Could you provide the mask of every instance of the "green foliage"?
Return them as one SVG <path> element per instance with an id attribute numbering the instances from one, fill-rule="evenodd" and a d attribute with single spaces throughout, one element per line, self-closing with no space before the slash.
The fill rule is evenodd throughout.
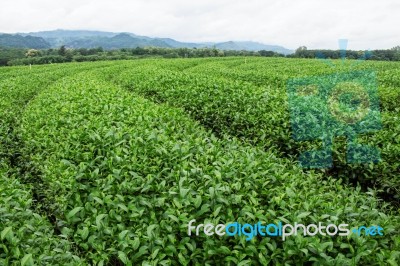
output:
<path id="1" fill-rule="evenodd" d="M 331 59 L 341 59 L 342 55 L 340 50 L 309 50 L 304 46 L 297 48 L 294 54 L 288 56 L 288 57 L 299 58 L 322 58 L 320 57 Z M 396 48 L 381 50 L 376 50 L 370 51 L 370 55 L 365 59 L 369 60 L 392 61 L 400 61 L 400 51 Z M 363 51 L 346 50 L 346 59 L 359 59 L 363 57 Z"/>
<path id="2" fill-rule="evenodd" d="M 130 60 L 149 57 L 178 58 L 224 57 L 240 56 L 259 57 L 285 57 L 284 54 L 272 51 L 262 50 L 258 51 L 240 50 L 240 46 L 234 45 L 236 49 L 232 51 L 232 47 L 223 45 L 217 48 L 173 48 L 161 46 L 161 47 L 149 45 L 145 46 L 132 44 L 125 46 L 118 44 L 115 46 L 111 43 L 107 41 L 107 45 L 102 46 L 107 49 L 106 53 L 102 47 L 92 48 L 81 48 L 84 47 L 96 47 L 100 43 L 91 43 L 80 46 L 79 42 L 88 42 L 88 39 L 83 39 L 72 45 L 72 47 L 82 47 L 80 48 L 67 48 L 64 44 L 58 49 L 48 49 L 38 50 L 33 59 L 31 54 L 27 53 L 27 49 L 0 48 L 0 66 L 10 66 L 36 64 L 43 64 L 69 62 L 102 61 L 109 60 Z M 324 50 L 307 50 L 306 47 L 299 47 L 295 53 L 286 55 L 289 58 L 317 58 L 319 54 L 324 54 L 326 58 L 336 59 L 340 57 L 340 51 Z M 396 47 L 389 50 L 378 50 L 372 51 L 373 55 L 365 59 L 387 61 L 400 61 L 400 53 Z M 363 57 L 363 51 L 348 51 L 347 55 L 347 59 L 358 59 Z M 122 40 L 127 37 L 122 36 Z M 278 45 L 275 49 L 279 49 Z"/>
<path id="3" fill-rule="evenodd" d="M 82 263 L 81 259 L 75 255 L 71 242 L 66 239 L 56 235 L 52 226 L 48 220 L 43 216 L 35 212 L 30 187 L 20 183 L 15 176 L 7 177 L 9 171 L 2 166 L 0 170 L 1 177 L 0 182 L 0 230 L 1 234 L 0 239 L 0 265 L 33 265 L 34 261 L 36 264 L 59 265 L 73 264 L 78 265 Z"/>
<path id="4" fill-rule="evenodd" d="M 375 190 L 362 191 L 359 185 L 351 186 L 339 178 L 311 171 L 306 173 L 281 151 L 282 146 L 292 151 L 289 128 L 284 89 L 286 77 L 304 74 L 330 72 L 312 61 L 279 59 L 217 59 L 164 60 L 153 59 L 130 62 L 102 62 L 45 66 L 0 68 L 1 87 L 0 113 L 2 117 L 0 132 L 0 265 L 69 265 L 159 265 L 303 265 L 395 265 L 400 258 L 399 212 L 382 201 Z M 347 223 L 352 227 L 362 225 L 379 225 L 384 228 L 384 236 L 374 237 L 293 236 L 284 241 L 275 237 L 255 238 L 249 242 L 242 238 L 187 236 L 187 223 L 193 219 L 200 223 L 226 223 L 234 221 L 246 223 L 286 221 L 292 223 Z M 386 129 L 375 136 L 387 150 L 381 152 L 393 156 L 387 162 L 387 173 L 394 176 L 395 160 L 399 146 L 397 142 L 398 110 L 390 99 L 398 81 L 390 65 L 377 64 L 379 81 L 386 85 L 379 88 L 383 103 L 383 118 Z"/>
<path id="5" fill-rule="evenodd" d="M 183 61 L 170 62 L 161 61 L 143 64 L 131 71 L 128 62 L 124 67 L 125 71 L 113 78 L 125 87 L 158 102 L 166 102 L 172 105 L 184 108 L 190 115 L 217 134 L 228 134 L 239 138 L 267 149 L 272 149 L 286 157 L 296 159 L 301 152 L 318 148 L 322 144 L 318 141 L 309 141 L 299 142 L 293 139 L 289 121 L 288 102 L 286 90 L 286 81 L 291 73 L 295 76 L 301 74 L 322 74 L 337 71 L 346 71 L 347 65 L 339 66 L 335 69 L 321 68 L 321 63 L 311 62 L 296 63 L 285 59 L 281 61 L 272 61 L 270 65 L 263 59 L 253 58 L 250 64 L 243 64 L 243 59 L 230 59 L 237 66 L 228 67 L 226 62 L 207 61 L 192 68 L 180 69 L 175 67 Z M 352 183 L 360 182 L 364 187 L 371 187 L 375 186 L 383 192 L 386 198 L 396 201 L 400 201 L 400 165 L 398 161 L 400 146 L 398 115 L 399 111 L 397 101 L 400 92 L 396 88 L 398 80 L 396 69 L 377 74 L 381 85 L 379 89 L 383 108 L 382 120 L 383 128 L 375 134 L 360 134 L 358 141 L 381 149 L 382 161 L 375 165 L 361 164 L 348 164 L 346 158 L 346 139 L 335 139 L 333 168 L 325 170 L 323 172 Z M 384 65 L 374 63 L 359 67 L 379 68 Z M 391 85 L 390 89 L 386 88 L 387 84 Z M 385 110 L 398 110 L 393 112 L 389 112 Z"/>
<path id="6" fill-rule="evenodd" d="M 18 59 L 10 60 L 8 63 L 8 65 L 12 66 L 27 65 L 38 65 L 45 64 L 60 63 L 67 62 L 65 57 L 59 56 L 53 55 L 55 56 L 45 56 L 29 58 Z"/>
<path id="7" fill-rule="evenodd" d="M 66 74 L 64 70 L 52 68 L 50 75 L 43 66 L 30 70 L 26 68 L 1 73 L 0 90 L 1 97 L 0 106 L 0 115 L 1 119 L 0 126 L 0 254 L 0 265 L 31 265 L 36 264 L 67 265 L 79 265 L 83 262 L 78 256 L 74 255 L 75 251 L 73 246 L 67 239 L 57 236 L 54 227 L 42 211 L 40 206 L 44 202 L 39 202 L 37 184 L 32 184 L 27 181 L 36 177 L 24 169 L 30 164 L 21 160 L 21 144 L 18 129 L 21 114 L 23 113 L 25 104 L 38 93 L 40 89 Z"/>
<path id="8" fill-rule="evenodd" d="M 26 50 L 24 49 L 6 48 L 0 48 L 0 66 L 7 66 L 9 61 L 14 60 L 12 59 L 24 58 L 26 53 Z"/>

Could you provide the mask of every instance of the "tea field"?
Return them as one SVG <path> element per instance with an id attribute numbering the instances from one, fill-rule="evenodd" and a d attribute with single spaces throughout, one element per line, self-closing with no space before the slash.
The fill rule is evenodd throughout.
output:
<path id="1" fill-rule="evenodd" d="M 41 66 L 0 68 L 0 265 L 400 265 L 400 62 L 379 62 L 333 61 L 334 67 L 317 60 L 276 58 L 236 58 L 168 59 L 57 64 Z M 333 168 L 307 169 L 299 166 L 298 157 L 301 152 L 321 147 L 321 140 L 298 141 L 293 136 L 287 88 L 288 80 L 295 78 L 349 72 L 371 70 L 376 72 L 380 107 L 381 129 L 375 132 L 359 134 L 358 141 L 380 149 L 381 160 L 376 163 L 349 164 L 346 160 L 346 138 L 339 136 L 333 140 Z M 286 239 L 257 236 L 248 242 L 244 236 L 188 235 L 188 222 L 194 219 L 202 224 L 277 222 L 311 224 L 345 223 L 352 227 L 378 225 L 384 229 L 384 235 L 369 236 L 352 234 L 346 236 L 291 236 Z"/>

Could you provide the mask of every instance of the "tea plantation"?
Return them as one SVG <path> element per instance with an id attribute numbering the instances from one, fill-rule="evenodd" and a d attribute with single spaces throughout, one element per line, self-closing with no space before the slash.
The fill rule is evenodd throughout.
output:
<path id="1" fill-rule="evenodd" d="M 339 61 L 332 67 L 317 60 L 274 58 L 236 58 L 215 59 L 147 59 L 132 61 L 58 64 L 42 66 L 0 68 L 0 265 L 399 265 L 400 256 L 400 63 Z M 300 141 L 293 138 L 287 86 L 289 79 L 344 72 L 371 70 L 376 72 L 380 108 L 381 130 L 357 136 L 359 142 L 378 148 L 380 152 L 380 162 L 351 164 L 346 161 L 347 138 L 340 136 L 333 139 L 333 167 L 320 169 L 302 168 L 297 161 L 301 152 L 322 146 L 320 139 Z M 199 223 L 225 224 L 236 221 L 240 223 L 276 222 L 310 224 L 348 224 L 349 228 L 378 225 L 383 228 L 384 235 L 340 235 L 290 236 L 283 241 L 281 237 L 257 236 L 248 242 L 244 236 L 188 235 L 188 222 L 194 219 Z"/>

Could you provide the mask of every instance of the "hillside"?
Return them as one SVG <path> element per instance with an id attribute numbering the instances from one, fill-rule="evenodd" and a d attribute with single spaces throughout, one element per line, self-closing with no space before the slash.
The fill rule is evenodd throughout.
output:
<path id="1" fill-rule="evenodd" d="M 169 47 L 173 47 L 160 40 L 154 39 L 143 39 L 135 37 L 125 33 L 121 33 L 111 37 L 101 37 L 97 36 L 93 37 L 85 37 L 77 39 L 71 41 L 66 43 L 66 46 L 73 48 L 89 48 L 102 47 L 105 49 L 118 49 L 125 48 L 148 47 L 162 47 L 164 48 Z"/>
<path id="2" fill-rule="evenodd" d="M 30 37 L 30 36 L 42 38 L 46 42 L 52 47 L 55 48 L 65 45 L 71 48 L 87 48 L 102 47 L 106 49 L 133 48 L 138 47 L 147 47 L 151 46 L 155 47 L 186 48 L 210 48 L 214 47 L 223 50 L 241 50 L 254 51 L 265 50 L 272 51 L 284 54 L 291 54 L 293 51 L 284 47 L 276 45 L 269 45 L 251 41 L 238 41 L 216 42 L 204 42 L 200 43 L 192 42 L 182 42 L 169 38 L 163 38 L 142 36 L 131 33 L 121 33 L 97 31 L 75 30 L 55 30 L 53 31 L 47 31 L 24 33 L 20 33 L 21 36 Z"/>
<path id="3" fill-rule="evenodd" d="M 18 35 L 6 34 L 0 34 L 0 47 L 15 48 L 25 48 L 42 49 L 46 49 L 51 47 L 51 45 L 42 38 L 41 37 L 27 36 Z"/>

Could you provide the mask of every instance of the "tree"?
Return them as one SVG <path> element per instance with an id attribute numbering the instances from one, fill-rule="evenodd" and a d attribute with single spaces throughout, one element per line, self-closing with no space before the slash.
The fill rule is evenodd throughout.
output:
<path id="1" fill-rule="evenodd" d="M 25 56 L 28 57 L 36 57 L 40 55 L 40 52 L 38 50 L 34 49 L 30 49 L 26 52 Z"/>
<path id="2" fill-rule="evenodd" d="M 307 49 L 307 47 L 305 46 L 300 46 L 300 47 L 296 49 L 295 54 L 296 57 L 302 57 L 302 58 L 306 57 Z"/>
<path id="3" fill-rule="evenodd" d="M 297 53 L 300 52 L 298 53 L 305 51 L 307 51 L 307 47 L 305 46 L 299 46 L 301 47 L 297 48 L 295 52 Z"/>
<path id="4" fill-rule="evenodd" d="M 58 53 L 60 56 L 65 56 L 66 54 L 66 49 L 65 45 L 63 45 L 59 48 Z"/>
<path id="5" fill-rule="evenodd" d="M 395 48 L 394 46 L 391 50 L 398 52 L 400 52 L 400 46 L 396 46 Z"/>
<path id="6" fill-rule="evenodd" d="M 259 53 L 261 56 L 270 57 L 272 57 L 276 54 L 272 51 L 260 50 Z"/>
<path id="7" fill-rule="evenodd" d="M 69 50 L 68 49 L 65 53 L 65 61 L 67 62 L 71 62 L 73 59 L 73 51 Z"/>

